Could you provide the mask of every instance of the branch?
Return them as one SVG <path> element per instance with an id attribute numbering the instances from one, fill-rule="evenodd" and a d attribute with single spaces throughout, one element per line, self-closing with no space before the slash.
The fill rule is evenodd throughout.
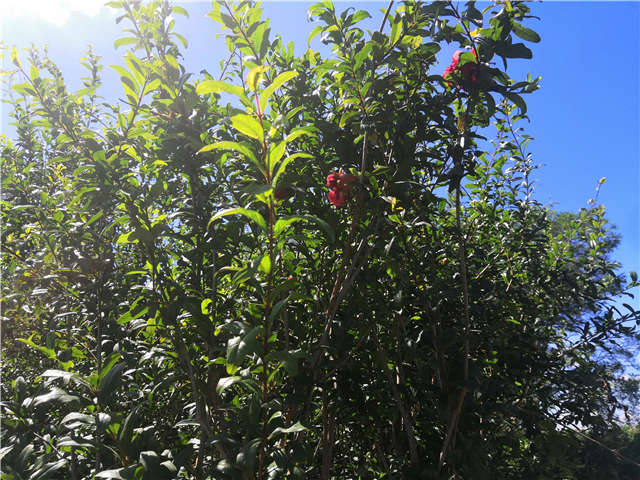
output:
<path id="1" fill-rule="evenodd" d="M 378 354 L 387 380 L 391 388 L 393 396 L 405 426 L 405 431 L 409 445 L 409 449 L 411 461 L 415 466 L 419 463 L 419 459 L 417 449 L 417 443 L 414 435 L 412 418 L 405 404 L 394 380 L 387 366 L 387 360 L 386 355 L 378 343 Z"/>

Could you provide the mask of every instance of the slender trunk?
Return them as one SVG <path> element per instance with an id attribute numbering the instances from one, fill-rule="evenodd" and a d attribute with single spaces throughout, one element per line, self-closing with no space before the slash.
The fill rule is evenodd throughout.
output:
<path id="1" fill-rule="evenodd" d="M 325 388 L 323 395 L 323 422 L 322 445 L 322 451 L 321 480 L 329 480 L 331 471 L 333 448 L 335 433 L 335 419 L 333 418 L 329 401 L 327 389 Z"/>

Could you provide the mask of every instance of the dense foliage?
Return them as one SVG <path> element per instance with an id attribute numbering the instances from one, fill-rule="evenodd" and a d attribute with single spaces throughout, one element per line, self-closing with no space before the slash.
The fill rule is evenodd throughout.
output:
<path id="1" fill-rule="evenodd" d="M 310 49 L 300 56 L 271 33 L 258 5 L 214 3 L 209 16 L 225 30 L 229 50 L 217 79 L 205 71 L 193 77 L 180 62 L 185 39 L 173 30 L 172 15 L 187 13 L 165 2 L 112 1 L 128 34 L 114 43 L 128 49 L 120 66 L 123 101 L 111 106 L 99 97 L 101 64 L 91 49 L 83 60 L 88 72 L 82 90 L 69 91 L 58 68 L 43 51 L 31 50 L 27 61 L 12 50 L 6 97 L 16 130 L 15 138 L 2 137 L 2 479 L 89 478 L 153 479 L 380 478 L 546 479 L 637 478 L 640 449 L 638 428 L 618 425 L 633 418 L 638 383 L 623 374 L 627 342 L 636 339 L 639 312 L 615 299 L 639 284 L 634 273 L 627 282 L 610 256 L 618 241 L 597 201 L 577 213 L 555 214 L 533 198 L 530 139 L 519 126 L 527 111 L 523 96 L 537 89 L 536 79 L 511 79 L 506 71 L 509 59 L 532 57 L 524 42 L 537 42 L 526 3 L 504 0 L 479 11 L 473 3 L 392 3 L 374 32 L 359 27 L 370 14 L 352 9 L 339 13 L 329 1 L 310 6 L 310 16 L 319 23 L 311 32 L 332 50 L 327 58 Z M 444 42 L 461 47 L 446 71 L 435 59 Z"/>

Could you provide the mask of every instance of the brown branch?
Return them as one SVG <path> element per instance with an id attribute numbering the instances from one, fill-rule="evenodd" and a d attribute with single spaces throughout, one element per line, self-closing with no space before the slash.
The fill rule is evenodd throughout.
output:
<path id="1" fill-rule="evenodd" d="M 381 362 L 381 366 L 391 389 L 395 401 L 402 418 L 408 442 L 411 461 L 415 466 L 419 463 L 419 459 L 417 449 L 417 443 L 414 435 L 412 418 L 404 402 L 390 371 L 387 367 L 387 360 L 386 355 L 382 348 L 378 344 L 378 355 Z"/>
<path id="2" fill-rule="evenodd" d="M 201 435 L 204 434 L 207 438 L 212 439 L 214 435 L 208 423 L 209 419 L 207 413 L 203 400 L 198 390 L 195 375 L 191 361 L 191 357 L 182 339 L 177 320 L 174 324 L 175 331 L 173 338 L 178 356 L 189 379 L 193 398 L 196 403 L 196 415 L 201 431 Z M 220 443 L 216 442 L 215 445 L 222 457 L 228 461 L 229 457 L 225 449 Z M 201 443 L 200 447 L 202 450 L 203 446 Z"/>
<path id="3" fill-rule="evenodd" d="M 328 393 L 325 386 L 323 394 L 323 422 L 322 445 L 322 461 L 320 479 L 323 480 L 329 480 L 331 468 L 335 433 L 335 420 L 332 416 L 330 411 Z"/>
<path id="4" fill-rule="evenodd" d="M 440 453 L 438 470 L 440 471 L 444 464 L 449 447 L 455 435 L 457 429 L 466 391 L 466 387 L 463 387 L 459 395 L 457 404 L 452 412 L 446 436 Z"/>
<path id="5" fill-rule="evenodd" d="M 453 443 L 457 430 L 461 412 L 467 390 L 466 385 L 469 374 L 470 350 L 469 340 L 470 330 L 470 313 L 467 274 L 466 249 L 466 240 L 462 230 L 461 212 L 460 191 L 460 185 L 456 189 L 456 222 L 459 238 L 459 258 L 460 274 L 463 292 L 464 319 L 465 323 L 464 328 L 464 361 L 463 365 L 464 375 L 464 385 L 459 394 L 458 402 L 452 413 L 449 424 L 446 436 L 440 453 L 438 470 L 441 470 L 444 464 L 449 447 Z"/>

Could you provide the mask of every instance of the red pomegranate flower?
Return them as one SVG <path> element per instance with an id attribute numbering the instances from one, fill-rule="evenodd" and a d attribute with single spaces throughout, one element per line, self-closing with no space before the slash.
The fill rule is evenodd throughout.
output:
<path id="1" fill-rule="evenodd" d="M 327 176 L 327 187 L 331 189 L 335 187 L 339 179 L 339 174 L 336 172 L 334 172 Z"/>
<path id="2" fill-rule="evenodd" d="M 334 205 L 338 207 L 343 207 L 347 200 L 348 200 L 348 196 L 346 192 L 341 189 L 335 188 L 330 190 L 328 194 L 328 198 L 330 202 Z"/>
<path id="3" fill-rule="evenodd" d="M 327 176 L 327 185 L 330 189 L 328 196 L 329 201 L 334 205 L 341 208 L 350 198 L 353 185 L 359 181 L 358 177 L 345 173 L 342 169 L 338 172 L 334 172 Z"/>
<path id="4" fill-rule="evenodd" d="M 453 55 L 451 64 L 447 67 L 446 67 L 442 77 L 446 79 L 456 72 L 460 72 L 462 85 L 468 85 L 475 86 L 478 80 L 478 66 L 477 62 L 467 62 L 459 68 L 460 57 L 463 51 L 458 50 Z M 449 86 L 453 85 L 454 79 L 444 80 Z M 474 50 L 473 52 L 474 58 L 476 57 Z M 456 88 L 462 88 L 459 84 Z"/>

